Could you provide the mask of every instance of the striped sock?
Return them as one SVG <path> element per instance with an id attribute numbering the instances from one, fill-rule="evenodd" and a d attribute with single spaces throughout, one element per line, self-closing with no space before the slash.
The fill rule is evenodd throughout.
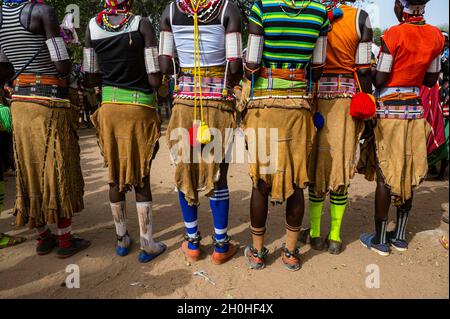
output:
<path id="1" fill-rule="evenodd" d="M 186 229 L 186 233 L 189 238 L 195 238 L 198 233 L 198 206 L 189 206 L 185 198 L 185 194 L 179 190 L 179 200 L 181 208 L 182 214 Z M 194 250 L 199 249 L 199 245 L 196 245 L 190 242 L 188 244 L 188 248 Z"/>
<path id="2" fill-rule="evenodd" d="M 397 222 L 395 232 L 395 239 L 405 241 L 406 239 L 406 232 L 407 224 L 409 217 L 409 211 L 399 208 L 397 210 Z"/>
<path id="3" fill-rule="evenodd" d="M 4 181 L 0 181 L 0 215 L 3 209 L 4 195 L 5 182 Z"/>
<path id="4" fill-rule="evenodd" d="M 330 196 L 331 223 L 329 239 L 337 242 L 341 242 L 341 226 L 342 222 L 345 212 L 348 201 L 348 193 L 341 195 L 335 193 L 331 193 Z"/>
<path id="5" fill-rule="evenodd" d="M 59 247 L 62 248 L 68 248 L 72 246 L 71 237 L 71 218 L 62 218 L 58 221 L 57 228 L 57 233 L 59 240 Z"/>
<path id="6" fill-rule="evenodd" d="M 229 208 L 230 200 L 228 187 L 227 186 L 220 189 L 214 190 L 214 196 L 210 198 L 210 206 L 212 211 L 213 219 L 215 230 L 215 238 L 217 242 L 225 241 L 228 237 L 227 233 L 228 229 L 228 222 Z M 230 245 L 226 245 L 226 244 L 222 247 L 215 247 L 215 251 L 219 253 L 224 253 L 228 251 Z"/>
<path id="7" fill-rule="evenodd" d="M 316 238 L 320 237 L 321 233 L 321 219 L 324 203 L 324 198 L 319 197 L 315 195 L 312 189 L 310 187 L 309 194 L 309 202 L 310 224 L 310 237 L 312 238 Z"/>
<path id="8" fill-rule="evenodd" d="M 375 218 L 375 222 L 376 234 L 374 240 L 373 238 L 373 243 L 376 244 L 381 244 L 383 245 L 387 243 L 386 234 L 387 234 L 387 230 L 388 220 L 383 220 Z"/>

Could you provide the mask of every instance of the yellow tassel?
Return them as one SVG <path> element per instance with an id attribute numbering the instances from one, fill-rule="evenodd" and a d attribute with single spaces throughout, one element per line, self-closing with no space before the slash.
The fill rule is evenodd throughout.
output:
<path id="1" fill-rule="evenodd" d="M 228 95 L 228 89 L 224 88 L 222 91 L 222 95 L 223 97 L 227 97 Z"/>
<path id="2" fill-rule="evenodd" d="M 206 144 L 210 143 L 212 139 L 211 134 L 209 127 L 205 122 L 201 122 L 197 132 L 197 141 L 202 144 Z"/>

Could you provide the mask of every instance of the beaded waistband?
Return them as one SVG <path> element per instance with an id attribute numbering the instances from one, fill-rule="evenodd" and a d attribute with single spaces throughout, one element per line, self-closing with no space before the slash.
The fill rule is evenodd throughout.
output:
<path id="1" fill-rule="evenodd" d="M 154 94 L 148 94 L 143 92 L 132 90 L 125 89 L 117 87 L 107 86 L 102 87 L 102 103 L 121 104 L 128 104 L 137 105 L 154 108 L 156 103 L 156 98 Z"/>
<path id="2" fill-rule="evenodd" d="M 225 100 L 232 101 L 235 99 L 232 93 L 231 89 L 226 86 L 224 78 L 216 77 L 202 77 L 202 90 L 201 95 L 203 100 Z M 200 96 L 199 89 L 195 90 L 195 84 L 196 82 L 194 76 L 184 75 L 178 78 L 178 86 L 174 94 L 174 98 L 189 99 L 193 99 Z"/>
<path id="3" fill-rule="evenodd" d="M 18 77 L 13 83 L 14 92 L 13 96 L 34 96 L 46 98 L 57 99 L 68 99 L 68 91 L 67 80 L 59 78 L 55 76 L 50 76 L 34 74 L 23 74 Z"/>
<path id="4" fill-rule="evenodd" d="M 352 98 L 358 91 L 356 82 L 352 74 L 346 75 L 331 75 L 323 75 L 316 85 L 315 91 L 319 99 L 324 99 L 347 98 Z"/>
<path id="5" fill-rule="evenodd" d="M 412 99 L 408 100 L 397 100 L 383 101 L 379 101 L 377 111 L 377 117 L 380 119 L 398 119 L 409 120 L 420 119 L 424 118 L 424 109 L 421 103 L 420 99 Z"/>
<path id="6" fill-rule="evenodd" d="M 260 76 L 267 79 L 274 78 L 285 80 L 294 81 L 303 81 L 303 83 L 306 79 L 306 76 L 305 69 L 278 69 L 262 68 L 261 70 L 261 74 Z"/>

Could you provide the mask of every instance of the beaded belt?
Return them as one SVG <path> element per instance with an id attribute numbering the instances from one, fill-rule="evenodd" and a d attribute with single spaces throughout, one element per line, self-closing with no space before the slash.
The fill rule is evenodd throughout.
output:
<path id="1" fill-rule="evenodd" d="M 202 77 L 202 98 L 205 100 L 226 100 L 233 101 L 234 97 L 232 94 L 230 89 L 225 86 L 225 82 L 224 78 L 214 77 Z M 184 75 L 178 78 L 178 88 L 174 94 L 174 98 L 189 99 L 194 99 L 196 95 L 195 90 L 195 80 L 194 76 Z M 200 96 L 199 90 L 197 88 L 197 96 Z M 224 89 L 226 90 L 226 94 L 224 94 Z"/>
<path id="2" fill-rule="evenodd" d="M 285 80 L 294 81 L 300 81 L 305 82 L 305 69 L 278 69 L 262 68 L 261 70 L 261 74 L 260 76 L 267 79 L 274 78 Z"/>
<path id="3" fill-rule="evenodd" d="M 102 87 L 102 103 L 121 104 L 129 104 L 155 108 L 156 98 L 154 94 L 148 94 L 143 92 L 132 90 L 125 89 L 117 87 L 107 86 Z"/>
<path id="4" fill-rule="evenodd" d="M 65 88 L 54 86 L 35 84 L 37 85 L 31 86 L 15 86 L 14 93 L 13 97 L 24 96 L 34 96 L 51 98 L 58 99 L 67 99 L 69 95 L 68 88 Z"/>
<path id="5" fill-rule="evenodd" d="M 325 73 L 318 82 L 316 86 L 316 93 L 318 98 L 323 99 L 346 98 L 350 98 L 354 96 L 357 92 L 357 84 L 354 78 L 353 74 L 338 74 L 334 75 L 332 74 L 326 75 Z"/>
<path id="6" fill-rule="evenodd" d="M 262 68 L 260 77 L 255 81 L 250 99 L 251 100 L 278 99 L 311 99 L 312 97 L 308 88 L 308 84 L 305 78 L 305 69 L 276 69 Z"/>
<path id="7" fill-rule="evenodd" d="M 411 120 L 420 119 L 424 118 L 424 109 L 419 98 L 414 99 L 402 100 L 389 100 L 383 101 L 379 100 L 378 104 L 377 113 L 377 117 L 380 119 L 396 119 Z"/>
<path id="8" fill-rule="evenodd" d="M 51 76 L 34 74 L 23 74 L 16 79 L 13 84 L 14 91 L 13 98 L 19 96 L 26 96 L 41 97 L 55 99 L 68 99 L 68 88 L 66 79 L 61 79 L 55 76 Z"/>

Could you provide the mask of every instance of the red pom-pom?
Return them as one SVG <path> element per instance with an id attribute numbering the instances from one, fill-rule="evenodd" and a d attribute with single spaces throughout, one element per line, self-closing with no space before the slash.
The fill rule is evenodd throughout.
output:
<path id="1" fill-rule="evenodd" d="M 353 117 L 358 118 L 363 120 L 367 120 L 373 118 L 376 114 L 376 105 L 375 96 L 361 92 L 353 96 L 350 107 L 350 115 Z"/>
<path id="2" fill-rule="evenodd" d="M 332 10 L 328 10 L 327 15 L 328 13 L 328 17 L 331 23 L 334 22 L 334 17 L 333 12 Z"/>
<path id="3" fill-rule="evenodd" d="M 101 25 L 103 18 L 103 17 L 105 13 L 106 12 L 102 11 L 97 15 L 97 19 L 96 20 L 99 25 Z"/>

